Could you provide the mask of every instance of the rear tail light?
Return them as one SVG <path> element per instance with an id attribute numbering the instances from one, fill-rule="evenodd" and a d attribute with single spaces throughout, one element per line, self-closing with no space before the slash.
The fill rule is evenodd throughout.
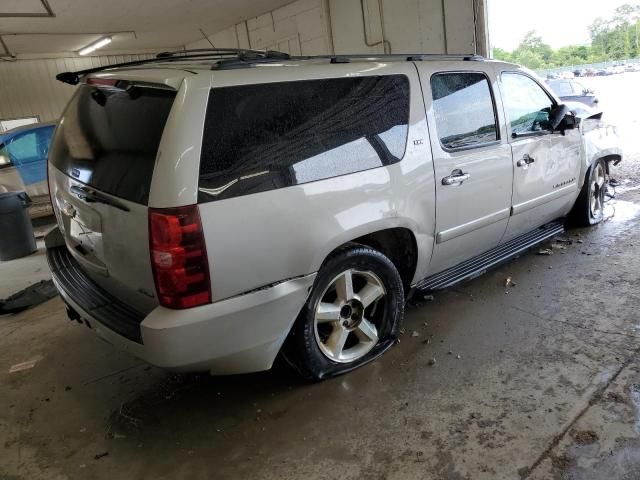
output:
<path id="1" fill-rule="evenodd" d="M 179 309 L 191 308 L 211 302 L 210 278 L 203 232 L 197 205 L 184 206 L 184 207 L 161 209 L 149 208 L 150 252 L 156 290 L 160 304 L 168 308 Z"/>

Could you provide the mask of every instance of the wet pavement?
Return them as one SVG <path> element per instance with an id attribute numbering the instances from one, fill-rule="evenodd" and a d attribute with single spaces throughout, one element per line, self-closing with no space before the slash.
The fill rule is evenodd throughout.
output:
<path id="1" fill-rule="evenodd" d="M 216 478 L 289 479 L 567 479 L 640 478 L 640 190 L 629 190 L 607 206 L 608 221 L 592 229 L 569 230 L 564 236 L 569 242 L 552 242 L 553 256 L 536 255 L 537 249 L 472 281 L 436 294 L 435 299 L 409 307 L 402 341 L 376 362 L 348 375 L 318 384 L 302 384 L 281 365 L 271 372 L 235 377 L 175 376 L 143 364 L 98 339 L 87 328 L 66 320 L 62 302 L 57 298 L 21 314 L 0 319 L 0 479 Z M 516 284 L 505 288 L 507 276 Z"/>

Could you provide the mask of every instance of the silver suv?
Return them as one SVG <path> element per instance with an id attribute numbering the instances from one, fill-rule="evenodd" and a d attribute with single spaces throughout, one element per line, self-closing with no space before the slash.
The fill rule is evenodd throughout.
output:
<path id="1" fill-rule="evenodd" d="M 585 225 L 601 221 L 609 162 L 622 160 L 615 133 L 597 118 L 578 119 L 533 73 L 518 66 L 469 56 L 398 55 L 384 56 L 291 57 L 278 52 L 209 50 L 162 54 L 156 59 L 58 75 L 59 80 L 79 85 L 56 130 L 49 158 L 49 182 L 59 227 L 46 238 L 52 275 L 71 317 L 95 330 L 99 336 L 158 366 L 176 370 L 227 374 L 267 370 L 279 354 L 308 378 L 319 379 L 344 373 L 375 359 L 392 345 L 401 331 L 405 302 L 414 290 L 437 290 L 474 276 L 562 231 L 567 214 Z"/>

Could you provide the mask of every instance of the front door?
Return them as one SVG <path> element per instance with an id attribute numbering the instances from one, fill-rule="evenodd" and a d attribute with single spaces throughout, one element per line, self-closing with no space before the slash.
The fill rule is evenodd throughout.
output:
<path id="1" fill-rule="evenodd" d="M 506 117 L 509 125 L 510 142 L 513 154 L 514 176 L 512 214 L 504 241 L 565 215 L 570 208 L 577 195 L 578 183 L 577 173 L 580 169 L 580 133 L 578 129 L 562 132 L 552 132 L 550 126 L 550 112 L 556 105 L 555 101 L 532 77 L 520 72 L 502 72 L 501 77 L 501 86 Z"/>
<path id="2" fill-rule="evenodd" d="M 436 183 L 436 242 L 430 266 L 429 273 L 434 274 L 467 259 L 497 246 L 506 229 L 509 215 L 512 190 L 512 167 L 511 150 L 507 143 L 501 143 L 491 83 L 485 72 L 442 72 L 430 71 L 433 67 L 419 65 L 428 117 Z"/>

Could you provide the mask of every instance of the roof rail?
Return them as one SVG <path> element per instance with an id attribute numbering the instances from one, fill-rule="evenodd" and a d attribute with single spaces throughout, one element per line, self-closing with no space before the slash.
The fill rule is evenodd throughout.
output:
<path id="1" fill-rule="evenodd" d="M 381 54 L 341 54 L 337 55 L 293 56 L 286 53 L 272 50 L 262 50 L 227 48 L 208 48 L 162 52 L 153 58 L 114 64 L 73 72 L 63 72 L 56 75 L 56 80 L 73 85 L 78 84 L 83 76 L 114 68 L 129 67 L 141 65 L 174 62 L 186 60 L 210 60 L 214 61 L 211 69 L 219 70 L 251 67 L 256 64 L 287 60 L 303 60 L 326 59 L 333 63 L 349 63 L 353 60 L 376 60 L 393 59 L 411 61 L 430 61 L 447 60 L 482 61 L 483 57 L 473 54 L 447 54 L 413 53 Z"/>
<path id="2" fill-rule="evenodd" d="M 215 63 L 211 68 L 213 70 L 230 69 L 251 67 L 259 63 L 271 63 L 281 59 L 296 61 L 323 59 L 329 60 L 331 64 L 344 63 L 349 63 L 353 60 L 378 60 L 391 59 L 411 61 L 444 61 L 448 60 L 469 61 L 483 61 L 484 57 L 474 54 L 447 54 L 413 53 L 399 53 L 395 54 L 349 54 L 327 55 L 307 55 L 289 56 L 285 58 L 273 57 L 261 57 L 253 59 L 247 58 L 233 58 L 223 59 Z"/>
<path id="3" fill-rule="evenodd" d="M 128 67 L 149 64 L 173 62 L 190 59 L 201 60 L 209 59 L 218 61 L 231 60 L 235 62 L 246 62 L 263 60 L 285 60 L 290 58 L 289 54 L 282 52 L 270 50 L 261 50 L 222 48 L 211 48 L 209 49 L 202 49 L 182 50 L 167 52 L 162 52 L 153 58 L 119 63 L 72 72 L 63 72 L 56 75 L 56 79 L 64 83 L 74 85 L 78 84 L 81 78 L 86 75 L 115 68 Z"/>

